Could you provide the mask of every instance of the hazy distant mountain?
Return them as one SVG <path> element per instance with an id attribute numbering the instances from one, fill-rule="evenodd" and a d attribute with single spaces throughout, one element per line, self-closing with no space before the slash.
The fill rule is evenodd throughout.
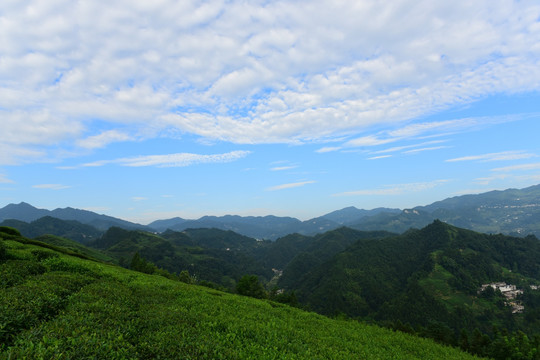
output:
<path id="1" fill-rule="evenodd" d="M 36 208 L 29 204 L 24 202 L 17 204 L 10 204 L 1 209 L 0 210 L 0 221 L 10 219 L 21 220 L 19 221 L 29 222 L 33 221 L 50 214 L 50 210 L 40 209 Z"/>
<path id="2" fill-rule="evenodd" d="M 145 226 L 109 216 L 95 213 L 90 211 L 71 208 L 56 209 L 51 211 L 49 210 L 35 208 L 31 205 L 24 202 L 17 204 L 9 204 L 0 210 L 0 221 L 11 219 L 30 222 L 46 216 L 49 216 L 63 220 L 74 220 L 84 224 L 90 225 L 100 230 L 106 230 L 112 226 L 117 226 L 128 229 L 150 229 Z"/>
<path id="3" fill-rule="evenodd" d="M 157 220 L 147 225 L 150 227 L 160 232 L 162 232 L 168 229 L 174 229 L 187 221 L 189 221 L 188 220 L 178 217 L 173 217 L 175 218 L 161 220 Z"/>
<path id="4" fill-rule="evenodd" d="M 278 238 L 289 234 L 296 233 L 307 235 L 313 235 L 335 229 L 353 220 L 368 215 L 376 214 L 386 210 L 392 213 L 401 210 L 380 208 L 372 210 L 362 210 L 350 207 L 325 215 L 304 221 L 290 217 L 264 216 L 249 216 L 245 217 L 233 215 L 219 216 L 205 216 L 195 220 L 188 220 L 180 218 L 176 218 L 165 220 L 160 220 L 152 222 L 148 226 L 158 231 L 162 232 L 168 229 L 178 231 L 180 231 L 191 228 L 214 228 L 224 230 L 230 230 L 253 238 L 274 240 Z"/>
<path id="5" fill-rule="evenodd" d="M 162 232 L 167 229 L 180 231 L 191 228 L 212 228 L 224 230 L 231 230 L 240 234 L 255 238 L 263 239 L 274 239 L 287 234 L 296 232 L 302 222 L 296 218 L 288 217 L 267 216 L 261 217 L 249 216 L 245 217 L 233 215 L 227 215 L 225 216 L 204 216 L 197 220 L 187 220 L 179 218 L 156 221 L 148 225 L 150 227 Z"/>
<path id="6" fill-rule="evenodd" d="M 384 230 L 396 233 L 401 233 L 411 228 L 421 228 L 438 219 L 456 226 L 486 233 L 499 233 L 522 236 L 533 234 L 540 237 L 540 184 L 523 189 L 510 189 L 503 191 L 493 191 L 475 195 L 466 195 L 450 198 L 428 205 L 403 210 L 387 208 L 379 208 L 368 210 L 349 207 L 304 221 L 291 217 L 265 216 L 239 216 L 235 215 L 217 216 L 205 216 L 193 221 L 177 217 L 171 219 L 157 220 L 146 226 L 89 211 L 70 208 L 58 209 L 52 211 L 36 208 L 26 203 L 10 204 L 0 210 L 0 220 L 13 219 L 30 222 L 45 216 L 51 216 L 65 220 L 75 220 L 104 231 L 113 226 L 124 228 L 163 232 L 167 230 L 181 231 L 191 228 L 212 228 L 231 231 L 254 238 L 275 240 L 288 234 L 296 233 L 304 235 L 315 235 L 344 226 L 367 231 Z"/>
<path id="7" fill-rule="evenodd" d="M 347 207 L 340 210 L 337 210 L 322 216 L 323 217 L 341 225 L 352 223 L 359 220 L 361 218 L 367 216 L 372 216 L 376 215 L 380 213 L 387 213 L 391 214 L 400 213 L 401 209 L 382 208 L 378 208 L 370 210 L 359 209 L 353 206 Z"/>
<path id="8" fill-rule="evenodd" d="M 13 227 L 19 230 L 23 236 L 30 238 L 35 238 L 44 235 L 53 235 L 72 240 L 80 243 L 85 244 L 101 236 L 103 232 L 94 227 L 74 220 L 63 220 L 49 216 L 46 216 L 28 223 L 20 220 L 8 219 L 0 223 L 0 226 L 8 226 Z"/>
<path id="9" fill-rule="evenodd" d="M 524 236 L 530 234 L 540 235 L 540 184 L 523 189 L 510 189 L 502 191 L 493 191 L 475 195 L 466 195 L 450 198 L 427 205 L 404 210 L 399 213 L 380 213 L 376 215 L 365 217 L 353 223 L 347 224 L 353 228 L 363 230 L 385 230 L 395 232 L 403 232 L 410 228 L 422 228 L 435 219 L 439 219 L 455 226 L 485 233 L 501 233 L 511 235 Z"/>

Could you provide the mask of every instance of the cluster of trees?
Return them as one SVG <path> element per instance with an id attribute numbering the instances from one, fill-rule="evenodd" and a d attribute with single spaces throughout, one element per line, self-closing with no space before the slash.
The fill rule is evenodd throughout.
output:
<path id="1" fill-rule="evenodd" d="M 236 286 L 236 292 L 241 295 L 262 299 L 268 299 L 293 306 L 298 307 L 298 301 L 294 291 L 286 291 L 280 290 L 275 286 L 271 291 L 267 291 L 256 275 L 244 275 L 238 282 Z"/>
<path id="2" fill-rule="evenodd" d="M 454 346 L 474 355 L 482 357 L 488 357 L 497 360 L 536 360 L 540 359 L 540 334 L 536 334 L 531 337 L 520 331 L 509 333 L 507 329 L 500 329 L 494 325 L 490 335 L 483 333 L 477 327 L 471 332 L 463 328 L 456 336 L 455 331 L 443 323 L 437 322 L 433 322 L 424 327 L 419 327 L 415 330 L 410 324 L 401 322 L 399 319 L 390 326 L 394 330 L 432 339 L 440 343 Z"/>

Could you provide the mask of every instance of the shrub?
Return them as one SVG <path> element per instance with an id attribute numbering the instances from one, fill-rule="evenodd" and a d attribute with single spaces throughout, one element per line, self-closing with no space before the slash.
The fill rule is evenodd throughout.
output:
<path id="1" fill-rule="evenodd" d="M 11 227 L 5 226 L 0 226 L 0 233 L 8 234 L 9 235 L 21 237 L 22 236 L 20 232 L 16 229 Z"/>
<path id="2" fill-rule="evenodd" d="M 0 241 L 0 262 L 7 259 L 7 251 L 5 247 L 5 246 L 1 240 Z"/>
<path id="3" fill-rule="evenodd" d="M 50 258 L 54 258 L 59 257 L 58 253 L 50 252 L 52 251 L 40 250 L 34 250 L 31 252 L 34 257 L 35 257 L 37 261 L 41 261 Z"/>
<path id="4" fill-rule="evenodd" d="M 239 281 L 236 287 L 237 294 L 263 299 L 268 297 L 266 292 L 263 286 L 259 281 L 257 275 L 244 275 Z"/>

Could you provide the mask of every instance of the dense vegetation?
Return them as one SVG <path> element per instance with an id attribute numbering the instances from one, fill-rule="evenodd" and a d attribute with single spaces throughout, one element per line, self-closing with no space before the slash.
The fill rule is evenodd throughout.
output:
<path id="1" fill-rule="evenodd" d="M 45 358 L 152 359 L 156 358 L 177 359 L 213 358 L 302 359 L 324 358 L 339 359 L 468 359 L 472 357 L 456 349 L 441 346 L 431 341 L 353 321 L 335 320 L 267 300 L 260 300 L 226 293 L 157 276 L 132 271 L 91 259 L 86 255 L 52 245 L 24 238 L 14 229 L 0 227 L 0 359 L 26 358 L 33 359 Z"/>
<path id="2" fill-rule="evenodd" d="M 365 232 L 343 227 L 314 236 L 291 234 L 273 241 L 260 241 L 233 232 L 216 229 L 187 229 L 181 232 L 169 230 L 161 234 L 112 227 L 102 235 L 87 242 L 88 247 L 77 242 L 50 235 L 39 236 L 34 240 L 23 240 L 37 244 L 47 243 L 50 249 L 63 251 L 81 258 L 91 258 L 120 265 L 143 273 L 156 275 L 190 284 L 199 284 L 211 288 L 292 305 L 333 317 L 354 319 L 429 338 L 479 355 L 497 358 L 540 359 L 540 291 L 529 287 L 540 284 L 540 243 L 535 236 L 519 237 L 482 234 L 454 227 L 438 220 L 420 230 L 410 230 L 401 235 L 380 231 Z M 496 291 L 479 292 L 480 285 L 494 282 L 507 282 L 525 291 L 516 300 L 525 308 L 516 313 L 501 293 Z M 43 225 L 54 224 L 56 229 L 70 229 L 64 223 L 45 221 Z M 12 231 L 14 237 L 19 233 L 4 227 L 4 233 Z"/>
<path id="3" fill-rule="evenodd" d="M 498 337 L 526 339 L 522 341 L 524 350 L 513 348 L 511 353 L 528 353 L 523 359 L 532 359 L 540 344 L 540 291 L 529 288 L 540 283 L 540 242 L 534 236 L 523 238 L 481 234 L 461 229 L 437 221 L 421 230 L 412 230 L 402 235 L 376 240 L 360 240 L 328 261 L 304 273 L 288 274 L 300 280 L 287 288 L 297 290 L 299 301 L 315 311 L 329 315 L 343 314 L 361 320 L 369 321 L 434 338 L 439 341 L 457 346 L 479 354 L 495 356 L 494 349 L 488 350 L 490 343 L 499 343 Z M 524 307 L 523 313 L 514 313 L 500 293 L 492 292 L 478 293 L 481 284 L 504 281 L 526 291 L 520 298 Z M 469 337 L 473 337 L 475 346 L 471 347 Z"/>

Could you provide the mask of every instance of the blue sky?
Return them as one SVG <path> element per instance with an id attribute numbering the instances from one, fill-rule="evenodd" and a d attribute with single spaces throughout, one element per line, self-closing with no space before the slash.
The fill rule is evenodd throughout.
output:
<path id="1" fill-rule="evenodd" d="M 2 1 L 0 9 L 0 206 L 25 201 L 42 208 L 77 207 L 143 223 L 171 217 L 197 218 L 203 215 L 282 215 L 306 219 L 348 206 L 369 209 L 377 207 L 408 208 L 463 194 L 540 184 L 540 4 L 535 1 L 321 1 L 101 1 Z"/>

